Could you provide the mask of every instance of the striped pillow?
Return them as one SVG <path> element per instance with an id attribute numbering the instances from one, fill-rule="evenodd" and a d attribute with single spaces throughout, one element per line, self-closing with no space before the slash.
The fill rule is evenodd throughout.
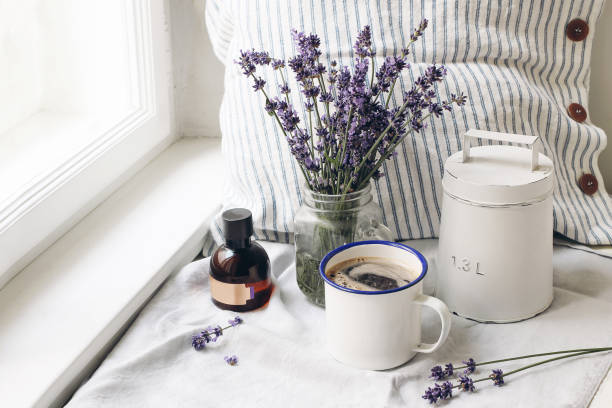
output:
<path id="1" fill-rule="evenodd" d="M 434 237 L 438 232 L 442 189 L 441 180 L 445 158 L 461 149 L 461 135 L 469 128 L 542 136 L 546 155 L 555 161 L 554 229 L 573 240 L 588 244 L 612 244 L 612 203 L 604 188 L 596 160 L 606 144 L 606 135 L 586 118 L 592 40 L 604 0 L 533 0 L 424 1 L 376 0 L 361 1 L 285 0 L 207 0 L 207 24 L 215 53 L 225 64 L 225 91 L 220 116 L 227 181 L 223 207 L 246 207 L 253 210 L 258 239 L 291 242 L 292 220 L 301 199 L 301 179 L 282 134 L 265 112 L 260 94 L 254 93 L 234 62 L 241 49 L 269 50 L 274 57 L 285 59 L 295 54 L 289 33 L 291 28 L 319 34 L 322 41 L 323 61 L 335 59 L 344 64 L 351 64 L 354 56 L 351 45 L 358 30 L 365 25 L 371 25 L 378 64 L 387 55 L 398 54 L 413 28 L 424 17 L 431 21 L 423 39 L 412 46 L 412 72 L 400 81 L 403 91 L 428 63 L 442 63 L 448 68 L 448 77 L 437 89 L 444 99 L 461 89 L 469 98 L 464 110 L 456 110 L 442 119 L 431 120 L 425 133 L 409 137 L 398 149 L 398 156 L 384 167 L 385 177 L 375 183 L 374 197 L 382 208 L 385 222 L 399 240 Z M 269 71 L 263 76 L 269 85 L 276 86 L 273 74 Z M 296 107 L 302 106 L 299 96 L 294 94 Z"/>

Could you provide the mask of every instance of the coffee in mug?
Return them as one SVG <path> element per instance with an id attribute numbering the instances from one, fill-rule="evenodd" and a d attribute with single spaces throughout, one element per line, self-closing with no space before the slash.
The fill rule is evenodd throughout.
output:
<path id="1" fill-rule="evenodd" d="M 339 263 L 330 268 L 326 273 L 330 280 L 341 286 L 351 289 L 367 291 L 377 291 L 393 289 L 409 284 L 412 280 L 416 279 L 415 271 L 410 270 L 407 265 L 390 259 L 378 257 L 357 257 Z"/>

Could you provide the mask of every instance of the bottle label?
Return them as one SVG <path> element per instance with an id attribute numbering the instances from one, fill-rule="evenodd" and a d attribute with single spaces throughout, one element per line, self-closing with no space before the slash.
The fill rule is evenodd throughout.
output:
<path id="1" fill-rule="evenodd" d="M 235 284 L 218 281 L 209 274 L 210 282 L 210 288 L 212 297 L 219 302 L 229 305 L 245 305 L 247 301 L 255 298 L 255 293 L 268 287 L 270 283 L 268 280 L 253 283 L 241 284 Z"/>

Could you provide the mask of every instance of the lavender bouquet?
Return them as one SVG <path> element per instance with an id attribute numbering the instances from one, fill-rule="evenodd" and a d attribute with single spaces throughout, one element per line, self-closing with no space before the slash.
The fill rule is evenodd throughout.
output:
<path id="1" fill-rule="evenodd" d="M 319 260 L 330 250 L 338 246 L 355 240 L 355 212 L 346 212 L 351 206 L 347 197 L 369 187 L 372 179 L 376 180 L 383 176 L 381 169 L 384 163 L 394 155 L 394 150 L 410 133 L 424 130 L 429 116 L 439 117 L 455 105 L 463 105 L 467 99 L 461 94 L 451 94 L 449 100 L 440 101 L 433 86 L 445 77 L 447 72 L 443 66 L 431 65 L 414 82 L 408 91 L 402 93 L 400 103 L 393 98 L 396 83 L 402 72 L 411 66 L 408 62 L 409 46 L 420 38 L 427 26 L 427 20 L 423 20 L 414 32 L 399 56 L 387 56 L 377 68 L 370 27 L 366 25 L 360 32 L 354 45 L 355 58 L 352 71 L 332 60 L 327 67 L 321 60 L 320 40 L 317 35 L 291 32 L 298 55 L 286 61 L 273 58 L 265 51 L 242 51 L 237 63 L 246 77 L 251 78 L 254 91 L 262 93 L 265 99 L 265 111 L 277 122 L 303 175 L 307 189 L 317 195 L 332 195 L 337 211 L 328 211 L 324 221 L 309 241 L 316 243 L 316 248 L 311 248 L 306 256 L 301 256 L 296 240 L 296 258 L 300 288 L 313 300 L 312 292 L 318 293 L 316 303 L 322 303 L 322 283 L 317 272 Z M 270 66 L 277 75 L 275 87 L 280 96 L 271 96 L 266 89 L 266 82 L 257 72 L 258 67 Z M 292 92 L 288 81 L 287 65 L 294 75 L 304 106 L 301 118 L 291 99 Z"/>

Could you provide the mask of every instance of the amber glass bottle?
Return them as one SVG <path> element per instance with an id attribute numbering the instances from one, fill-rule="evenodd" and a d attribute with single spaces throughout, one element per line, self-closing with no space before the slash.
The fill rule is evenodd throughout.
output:
<path id="1" fill-rule="evenodd" d="M 271 295 L 272 285 L 270 278 L 270 264 L 268 256 L 264 249 L 258 243 L 251 240 L 253 229 L 252 216 L 250 210 L 237 208 L 225 211 L 222 215 L 224 231 L 225 243 L 217 249 L 210 259 L 210 287 L 213 304 L 222 309 L 243 312 L 259 308 L 267 303 Z"/>

